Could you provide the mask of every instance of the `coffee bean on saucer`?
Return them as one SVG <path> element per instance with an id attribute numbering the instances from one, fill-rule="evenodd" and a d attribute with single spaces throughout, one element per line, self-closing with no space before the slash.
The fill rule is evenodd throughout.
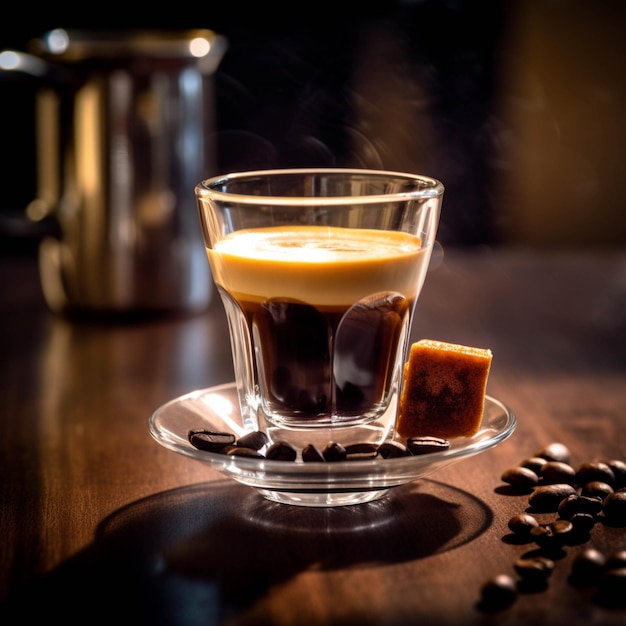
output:
<path id="1" fill-rule="evenodd" d="M 204 429 L 194 429 L 189 431 L 188 436 L 190 443 L 196 448 L 204 451 L 215 452 L 222 452 L 226 447 L 235 444 L 235 435 L 227 432 L 215 432 Z"/>
<path id="2" fill-rule="evenodd" d="M 378 446 L 378 455 L 385 459 L 406 457 L 407 456 L 411 456 L 411 454 L 405 445 L 399 442 L 393 441 L 388 441 L 383 443 Z"/>
<path id="3" fill-rule="evenodd" d="M 295 461 L 297 455 L 297 451 L 288 441 L 275 441 L 268 449 L 265 456 L 268 460 L 287 461 Z"/>
<path id="4" fill-rule="evenodd" d="M 318 447 L 313 444 L 307 444 L 302 451 L 302 458 L 303 462 L 326 462 L 326 460 L 321 452 Z"/>
<path id="5" fill-rule="evenodd" d="M 269 440 L 266 434 L 262 431 L 253 431 L 246 434 L 239 438 L 236 442 L 238 446 L 250 448 L 255 450 L 259 450 L 267 444 Z"/>
<path id="6" fill-rule="evenodd" d="M 378 449 L 377 445 L 372 443 L 364 442 L 360 443 L 350 444 L 345 446 L 346 458 L 347 461 L 362 460 L 368 460 L 376 458 Z"/>
<path id="7" fill-rule="evenodd" d="M 232 446 L 228 448 L 226 454 L 229 456 L 247 457 L 256 458 L 265 458 L 261 453 L 254 449 L 240 446 Z"/>
<path id="8" fill-rule="evenodd" d="M 346 449 L 342 445 L 335 442 L 329 442 L 322 451 L 323 456 L 326 461 L 331 462 L 335 462 L 342 461 L 346 460 Z"/>
<path id="9" fill-rule="evenodd" d="M 411 437 L 407 439 L 407 448 L 414 456 L 443 451 L 449 449 L 451 444 L 449 440 L 431 436 L 425 436 L 421 437 Z"/>

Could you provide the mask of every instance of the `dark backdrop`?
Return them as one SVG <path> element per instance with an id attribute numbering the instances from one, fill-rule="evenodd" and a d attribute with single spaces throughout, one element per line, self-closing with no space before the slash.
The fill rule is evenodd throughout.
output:
<path id="1" fill-rule="evenodd" d="M 583 139 L 574 134 L 573 152 L 591 159 L 585 142 L 591 134 L 598 106 L 590 102 L 573 124 L 568 100 L 557 109 L 549 88 L 568 76 L 568 64 L 579 65 L 570 52 L 607 46 L 595 68 L 624 51 L 623 37 L 596 33 L 596 41 L 585 38 L 585 29 L 612 29 L 626 14 L 621 0 L 528 1 L 402 0 L 383 2 L 302 1 L 279 7 L 267 2 L 191 3 L 182 1 L 136 8 L 130 0 L 123 5 L 114 3 L 83 4 L 77 9 L 59 5 L 35 9 L 26 2 L 0 18 L 0 48 L 25 49 L 29 40 L 55 27 L 95 29 L 129 28 L 162 29 L 210 28 L 228 37 L 229 48 L 215 76 L 219 170 L 308 165 L 328 165 L 377 167 L 418 172 L 440 178 L 447 188 L 438 240 L 447 245 L 490 245 L 512 242 L 560 242 L 559 210 L 566 213 L 573 202 L 563 199 L 564 208 L 557 207 L 548 233 L 545 214 L 532 215 L 532 207 L 554 183 L 541 161 L 563 147 L 563 130 L 574 133 L 587 125 Z M 0 142 L 3 148 L 0 209 L 5 214 L 19 212 L 35 194 L 33 82 L 0 81 Z M 579 226 L 565 240 L 575 245 L 589 235 L 588 221 L 596 224 L 596 241 L 621 242 L 626 240 L 625 218 L 617 219 L 612 208 L 624 188 L 619 172 L 611 173 L 610 202 L 598 201 L 616 226 L 597 225 L 597 212 L 592 215 L 588 200 L 580 199 Z M 611 99 L 604 120 L 620 120 L 608 140 L 616 150 L 624 137 L 622 79 L 611 70 L 601 75 L 590 68 L 588 76 L 599 76 L 593 89 Z M 590 86 L 582 84 L 573 98 L 585 103 Z M 593 169 L 608 171 L 599 149 Z M 554 46 L 545 59 L 541 41 Z M 559 152 L 550 167 L 561 168 Z M 523 155 L 515 154 L 516 145 L 525 146 Z M 532 179 L 533 186 L 528 193 L 524 179 Z M 566 180 L 579 174 L 564 170 Z"/>

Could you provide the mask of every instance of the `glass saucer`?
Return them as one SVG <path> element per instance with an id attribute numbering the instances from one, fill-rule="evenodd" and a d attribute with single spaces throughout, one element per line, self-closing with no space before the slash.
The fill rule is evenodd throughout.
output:
<path id="1" fill-rule="evenodd" d="M 222 385 L 192 392 L 172 400 L 157 409 L 149 419 L 149 429 L 152 436 L 167 449 L 203 462 L 239 482 L 257 489 L 266 499 L 291 505 L 325 507 L 357 504 L 374 500 L 384 495 L 388 490 L 426 476 L 450 464 L 478 454 L 501 443 L 512 434 L 516 426 L 516 417 L 509 407 L 494 398 L 487 396 L 480 430 L 472 437 L 450 439 L 450 449 L 422 455 L 390 459 L 378 458 L 367 460 L 304 463 L 300 460 L 292 462 L 235 456 L 198 450 L 188 442 L 189 430 L 202 428 L 214 431 L 233 432 L 237 438 L 246 433 L 242 424 L 235 383 Z"/>

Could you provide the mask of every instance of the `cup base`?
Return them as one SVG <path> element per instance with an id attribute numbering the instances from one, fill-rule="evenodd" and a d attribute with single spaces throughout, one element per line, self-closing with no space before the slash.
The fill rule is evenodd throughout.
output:
<path id="1" fill-rule="evenodd" d="M 313 444 L 321 450 L 329 443 L 333 442 L 345 446 L 358 443 L 370 443 L 378 445 L 393 438 L 395 427 L 397 403 L 395 396 L 384 413 L 379 417 L 355 419 L 345 423 L 339 423 L 317 422 L 303 426 L 299 425 L 287 425 L 270 421 L 262 413 L 259 417 L 259 429 L 265 431 L 271 443 L 278 441 L 286 441 L 301 451 L 306 445 Z"/>
<path id="2" fill-rule="evenodd" d="M 320 508 L 325 507 L 347 506 L 363 504 L 380 499 L 388 493 L 389 488 L 368 491 L 342 491 L 325 491 L 320 493 L 289 491 L 277 491 L 265 489 L 259 489 L 259 493 L 268 500 L 273 502 L 295 506 L 312 507 Z"/>

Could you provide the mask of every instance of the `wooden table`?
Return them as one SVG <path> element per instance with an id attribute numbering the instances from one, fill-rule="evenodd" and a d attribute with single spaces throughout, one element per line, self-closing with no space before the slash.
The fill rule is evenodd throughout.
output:
<path id="1" fill-rule="evenodd" d="M 477 607 L 483 581 L 499 573 L 514 574 L 513 561 L 536 546 L 507 541 L 509 517 L 527 508 L 528 495 L 505 493 L 500 474 L 547 443 L 559 440 L 572 450 L 572 463 L 626 457 L 626 252 L 538 252 L 490 249 L 450 250 L 436 254 L 418 305 L 414 335 L 490 348 L 495 353 L 487 391 L 514 409 L 519 425 L 512 437 L 499 446 L 390 493 L 385 499 L 356 507 L 309 509 L 272 503 L 204 465 L 164 449 L 148 434 L 148 416 L 161 404 L 188 391 L 228 382 L 233 378 L 225 320 L 218 297 L 205 315 L 122 324 L 76 323 L 50 315 L 40 293 L 35 260 L 25 256 L 0 261 L 1 368 L 0 385 L 0 595 L 2 624 L 30 623 L 31 618 L 60 619 L 60 623 L 181 624 L 520 624 L 625 624 L 626 608 L 608 608 L 594 601 L 593 589 L 574 587 L 568 580 L 573 556 L 587 544 L 607 552 L 626 547 L 626 528 L 595 525 L 589 543 L 566 548 L 544 590 L 520 594 L 512 606 L 494 614 Z"/>

